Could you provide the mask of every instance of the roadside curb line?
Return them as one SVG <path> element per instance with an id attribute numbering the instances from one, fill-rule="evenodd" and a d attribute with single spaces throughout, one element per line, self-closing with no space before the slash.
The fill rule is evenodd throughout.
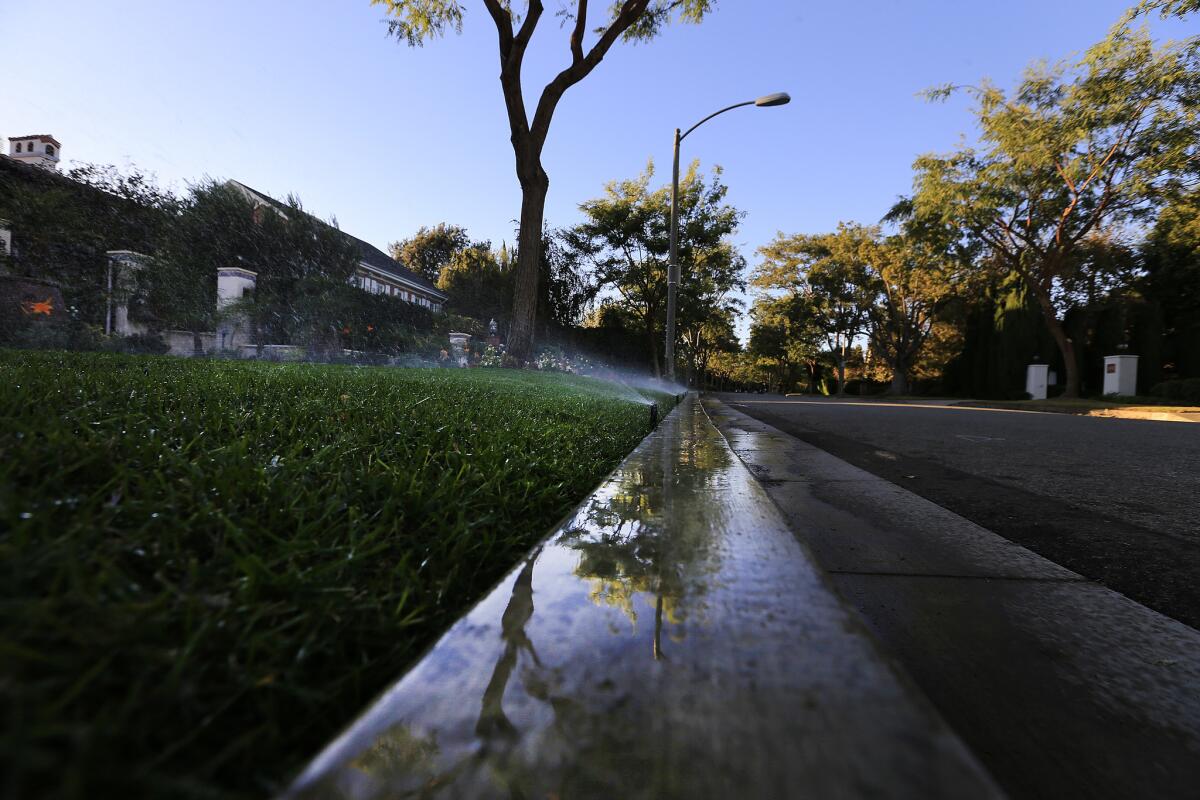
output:
<path id="1" fill-rule="evenodd" d="M 1086 416 L 1158 421 L 1195 423 L 1200 422 L 1200 411 L 1194 413 L 1166 412 L 1116 409 L 1096 409 L 1087 412 Z"/>
<path id="2" fill-rule="evenodd" d="M 1062 407 L 1057 408 L 1053 407 L 1025 408 L 988 401 L 978 401 L 965 400 L 952 403 L 947 407 L 971 410 L 996 410 L 1008 412 L 1044 414 L 1058 414 L 1085 417 L 1100 417 L 1120 419 L 1191 423 L 1200 423 L 1200 412 L 1159 411 L 1148 409 L 1127 409 L 1123 408 L 1097 409 Z"/>

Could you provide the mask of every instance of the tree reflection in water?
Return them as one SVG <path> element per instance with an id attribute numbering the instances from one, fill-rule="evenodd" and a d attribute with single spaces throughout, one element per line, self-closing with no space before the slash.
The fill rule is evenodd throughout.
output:
<path id="1" fill-rule="evenodd" d="M 516 735 L 515 728 L 505 714 L 502 705 L 503 696 L 521 650 L 527 650 L 536 666 L 541 668 L 541 662 L 531 641 L 525 631 L 525 626 L 534 613 L 532 577 L 534 566 L 541 551 L 540 547 L 532 553 L 514 583 L 510 600 L 502 616 L 502 629 L 501 636 L 504 642 L 504 649 L 494 669 L 483 696 L 480 715 L 475 728 L 477 735 L 486 740 L 496 736 L 512 737 Z"/>
<path id="2" fill-rule="evenodd" d="M 710 496 L 713 481 L 723 481 L 729 453 L 694 428 L 700 423 L 690 414 L 674 423 L 692 428 L 677 436 L 660 436 L 652 443 L 658 449 L 626 463 L 590 500 L 558 537 L 530 555 L 515 578 L 500 622 L 501 647 L 481 697 L 478 717 L 454 714 L 430 721 L 425 738 L 415 734 L 415 719 L 393 727 L 352 763 L 354 776 L 327 775 L 324 781 L 338 781 L 337 795 L 360 798 L 591 795 L 625 784 L 634 775 L 644 797 L 667 793 L 684 778 L 654 749 L 634 745 L 628 714 L 615 711 L 631 698 L 630 688 L 609 680 L 579 683 L 587 662 L 569 654 L 589 644 L 541 641 L 543 660 L 526 630 L 535 616 L 533 573 L 543 552 L 563 547 L 579 556 L 571 575 L 586 584 L 575 590 L 587 592 L 583 605 L 619 608 L 636 632 L 639 608 L 654 607 L 655 621 L 651 657 L 664 661 L 663 632 L 682 642 L 686 625 L 703 621 L 705 594 L 720 563 Z M 510 709 L 522 708 L 517 724 L 508 717 L 502 703 L 509 692 Z M 547 718 L 532 712 L 527 701 L 552 712 Z M 624 627 L 610 630 L 618 637 L 632 638 Z"/>
<path id="3" fill-rule="evenodd" d="M 673 638 L 681 638 L 688 615 L 702 609 L 708 577 L 716 568 L 712 526 L 693 518 L 704 513 L 702 496 L 708 481 L 729 463 L 727 453 L 706 436 L 692 435 L 673 440 L 683 442 L 683 451 L 675 450 L 671 437 L 660 437 L 658 457 L 643 460 L 636 468 L 625 467 L 592 501 L 585 514 L 554 543 L 581 553 L 574 575 L 592 582 L 590 597 L 594 603 L 619 608 L 636 627 L 638 617 L 635 600 L 639 595 L 654 595 L 655 619 L 652 655 L 656 660 L 663 659 L 662 634 L 665 619 L 675 630 Z M 678 420 L 679 425 L 695 425 L 695 419 Z"/>

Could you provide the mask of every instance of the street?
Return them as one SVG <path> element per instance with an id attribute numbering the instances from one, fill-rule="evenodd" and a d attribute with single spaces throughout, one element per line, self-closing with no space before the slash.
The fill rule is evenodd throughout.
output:
<path id="1" fill-rule="evenodd" d="M 981 409 L 740 394 L 718 395 L 732 407 L 921 496 L 1082 575 L 1196 628 L 1200 624 L 1200 509 L 1200 425 Z"/>
<path id="2" fill-rule="evenodd" d="M 728 395 L 705 398 L 705 406 L 734 451 L 758 479 L 834 586 L 1011 797 L 1030 798 L 1191 797 L 1200 782 L 1200 638 L 1195 580 L 1200 545 L 1187 522 L 1195 518 L 1195 434 L 1190 425 L 947 408 Z M 1126 459 L 1126 467 L 1102 460 L 1110 453 Z"/>

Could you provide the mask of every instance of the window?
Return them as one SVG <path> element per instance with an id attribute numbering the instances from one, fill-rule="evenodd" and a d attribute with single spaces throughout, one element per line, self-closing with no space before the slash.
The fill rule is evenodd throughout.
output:
<path id="1" fill-rule="evenodd" d="M 55 152 L 53 145 L 46 145 L 45 151 L 47 156 L 54 156 Z"/>
<path id="2" fill-rule="evenodd" d="M 15 152 L 17 153 L 21 153 L 22 151 L 22 143 L 18 142 L 15 147 Z"/>

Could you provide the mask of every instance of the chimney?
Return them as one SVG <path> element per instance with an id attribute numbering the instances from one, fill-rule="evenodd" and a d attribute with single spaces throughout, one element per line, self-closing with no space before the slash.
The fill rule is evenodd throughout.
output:
<path id="1" fill-rule="evenodd" d="M 52 170 L 56 170 L 60 155 L 61 145 L 54 137 L 44 134 L 13 137 L 9 137 L 9 157 L 20 162 L 30 164 Z"/>

